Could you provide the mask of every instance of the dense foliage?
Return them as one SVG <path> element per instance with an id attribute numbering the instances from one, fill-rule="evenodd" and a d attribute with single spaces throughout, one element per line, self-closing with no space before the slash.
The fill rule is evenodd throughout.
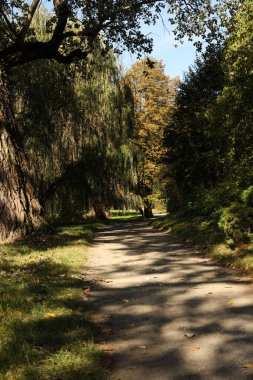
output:
<path id="1" fill-rule="evenodd" d="M 165 138 L 165 144 L 167 151 L 165 158 L 167 165 L 169 184 L 168 188 L 169 208 L 182 208 L 187 212 L 203 215 L 217 221 L 220 217 L 219 225 L 225 232 L 229 241 L 238 242 L 242 240 L 249 240 L 253 226 L 251 203 L 246 201 L 247 194 L 251 194 L 253 177 L 252 167 L 253 137 L 253 63 L 252 59 L 253 33 L 253 3 L 248 1 L 236 16 L 235 21 L 236 26 L 223 46 L 209 47 L 206 53 L 190 70 L 179 87 L 176 98 L 176 109 L 166 129 Z"/>
<path id="2" fill-rule="evenodd" d="M 178 81 L 177 79 L 170 79 L 164 72 L 164 66 L 161 61 L 158 61 L 152 58 L 146 58 L 133 64 L 131 68 L 126 74 L 126 78 L 132 90 L 134 98 L 136 123 L 133 135 L 133 140 L 140 150 L 142 154 L 142 159 L 138 166 L 138 192 L 142 198 L 144 206 L 144 214 L 148 217 L 152 217 L 152 207 L 163 195 L 163 177 L 164 167 L 161 162 L 161 158 L 164 150 L 162 144 L 163 132 L 174 107 L 175 88 Z"/>
<path id="3" fill-rule="evenodd" d="M 38 197 L 45 210 L 45 217 L 50 220 L 54 219 L 67 220 L 79 219 L 93 206 L 98 216 L 105 217 L 105 211 L 110 209 L 113 204 L 119 204 L 122 208 L 127 202 L 132 204 L 138 200 L 132 193 L 136 180 L 136 165 L 138 158 L 138 150 L 130 140 L 134 124 L 133 101 L 131 90 L 121 78 L 120 69 L 112 52 L 102 59 L 99 46 L 92 56 L 92 64 L 86 65 L 81 63 L 65 66 L 56 62 L 42 61 L 31 63 L 24 68 L 16 68 L 11 78 L 13 103 L 15 108 L 16 122 L 30 166 L 30 170 Z M 34 25 L 36 33 L 46 36 L 47 31 L 43 30 L 48 13 L 44 10 L 38 17 Z"/>
<path id="4" fill-rule="evenodd" d="M 131 133 L 132 117 L 131 95 L 127 86 L 120 79 L 109 51 L 113 48 L 116 53 L 126 48 L 131 52 L 150 53 L 152 49 L 152 36 L 143 33 L 141 27 L 142 23 L 149 25 L 156 22 L 165 9 L 168 15 L 167 22 L 175 26 L 173 32 L 177 41 L 187 37 L 200 47 L 199 38 L 206 42 L 223 40 L 234 28 L 231 19 L 241 8 L 245 1 L 227 0 L 210 1 L 188 0 L 138 0 L 82 1 L 55 0 L 43 2 L 52 10 L 42 19 L 39 14 L 43 3 L 39 0 L 27 1 L 23 0 L 13 1 L 0 0 L 0 189 L 0 243 L 16 238 L 45 226 L 43 209 L 50 210 L 49 214 L 62 216 L 61 210 L 65 210 L 65 218 L 70 218 L 74 208 L 80 214 L 89 202 L 95 206 L 97 215 L 103 216 L 113 203 L 121 203 L 128 198 L 134 186 L 134 169 L 138 154 L 135 147 L 128 139 Z M 68 68 L 57 66 L 56 62 L 74 65 Z M 14 86 L 10 86 L 11 81 L 16 82 Z"/>

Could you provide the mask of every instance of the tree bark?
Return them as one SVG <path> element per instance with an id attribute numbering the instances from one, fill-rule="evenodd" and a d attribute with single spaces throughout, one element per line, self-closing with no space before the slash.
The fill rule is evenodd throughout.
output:
<path id="1" fill-rule="evenodd" d="M 93 210 L 94 208 L 96 218 L 100 220 L 107 220 L 108 218 L 108 213 L 103 206 L 97 204 L 93 204 Z"/>
<path id="2" fill-rule="evenodd" d="M 12 241 L 23 236 L 27 233 L 44 226 L 44 220 L 42 216 L 42 209 L 35 193 L 33 186 L 29 177 L 28 164 L 27 160 L 18 140 L 18 134 L 15 125 L 8 88 L 7 74 L 4 66 L 0 66 L 0 243 L 4 243 Z"/>
<path id="3" fill-rule="evenodd" d="M 147 218 L 152 218 L 153 216 L 152 207 L 152 203 L 147 201 L 147 202 L 144 203 L 144 217 Z"/>

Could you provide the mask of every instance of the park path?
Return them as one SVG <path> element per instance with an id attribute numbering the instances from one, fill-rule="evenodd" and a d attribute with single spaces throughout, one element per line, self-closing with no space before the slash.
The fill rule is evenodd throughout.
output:
<path id="1" fill-rule="evenodd" d="M 228 271 L 202 256 L 195 250 L 176 242 L 175 238 L 168 234 L 153 229 L 145 222 L 128 222 L 106 227 L 98 233 L 93 246 L 89 249 L 87 275 L 93 283 L 89 300 L 97 306 L 100 322 L 104 324 L 105 342 L 109 349 L 112 360 L 112 379 L 119 380 L 234 380 L 253 379 L 253 369 L 242 367 L 253 363 L 253 285 L 250 279 Z"/>

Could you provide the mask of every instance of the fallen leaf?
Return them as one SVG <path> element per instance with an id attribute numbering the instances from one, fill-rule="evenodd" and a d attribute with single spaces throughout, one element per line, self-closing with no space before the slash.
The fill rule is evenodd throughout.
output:
<path id="1" fill-rule="evenodd" d="M 249 363 L 249 364 L 242 365 L 243 368 L 252 369 L 253 367 L 253 363 Z"/>
<path id="2" fill-rule="evenodd" d="M 127 299 L 123 299 L 122 302 L 127 303 L 130 301 Z"/>
<path id="3" fill-rule="evenodd" d="M 113 350 L 112 346 L 107 346 L 106 348 L 105 346 L 105 351 L 108 352 L 112 352 Z"/>
<path id="4" fill-rule="evenodd" d="M 228 299 L 226 303 L 228 305 L 233 305 L 234 303 L 232 299 Z"/>
<path id="5" fill-rule="evenodd" d="M 88 297 L 86 295 L 82 295 L 82 300 L 86 302 L 88 301 Z"/>
<path id="6" fill-rule="evenodd" d="M 195 336 L 195 334 L 190 332 L 186 332 L 184 335 L 189 338 L 191 338 Z"/>
<path id="7" fill-rule="evenodd" d="M 191 346 L 187 348 L 188 350 L 194 352 L 199 350 L 201 348 L 197 346 Z"/>
<path id="8" fill-rule="evenodd" d="M 142 345 L 137 347 L 141 349 L 146 349 L 146 346 Z"/>

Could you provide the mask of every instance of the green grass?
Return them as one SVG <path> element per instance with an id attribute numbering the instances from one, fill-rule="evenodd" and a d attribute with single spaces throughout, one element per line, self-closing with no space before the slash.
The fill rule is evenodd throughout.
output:
<path id="1" fill-rule="evenodd" d="M 123 210 L 112 210 L 110 213 L 110 221 L 115 221 L 120 220 L 118 221 L 136 220 L 142 220 L 142 217 L 140 213 L 136 211 L 130 210 L 125 211 Z"/>
<path id="2" fill-rule="evenodd" d="M 109 221 L 113 222 L 116 221 L 123 221 L 121 222 L 128 221 L 143 221 L 143 218 L 139 211 L 132 210 L 113 210 L 110 212 L 110 216 Z M 164 211 L 153 209 L 153 213 L 155 214 L 166 215 L 166 214 Z"/>
<path id="3" fill-rule="evenodd" d="M 246 247 L 236 247 L 235 249 L 231 249 L 226 243 L 226 239 L 224 234 L 218 227 L 216 222 L 203 216 L 189 218 L 179 213 L 172 213 L 160 218 L 154 218 L 151 223 L 156 228 L 164 229 L 165 230 L 176 235 L 179 240 L 190 245 L 193 245 L 202 250 L 205 255 L 219 261 L 224 265 L 231 268 L 241 270 L 253 276 L 253 245 Z"/>
<path id="4" fill-rule="evenodd" d="M 82 299 L 83 290 L 88 287 L 82 274 L 85 264 L 85 253 L 88 245 L 92 240 L 97 225 L 93 223 L 86 223 L 77 225 L 61 226 L 53 234 L 38 237 L 11 245 L 0 245 L 0 379 L 14 380 L 40 380 L 106 379 L 106 372 L 103 368 L 104 353 L 94 344 L 94 336 L 98 333 L 98 329 L 92 322 L 92 309 L 90 304 Z"/>

